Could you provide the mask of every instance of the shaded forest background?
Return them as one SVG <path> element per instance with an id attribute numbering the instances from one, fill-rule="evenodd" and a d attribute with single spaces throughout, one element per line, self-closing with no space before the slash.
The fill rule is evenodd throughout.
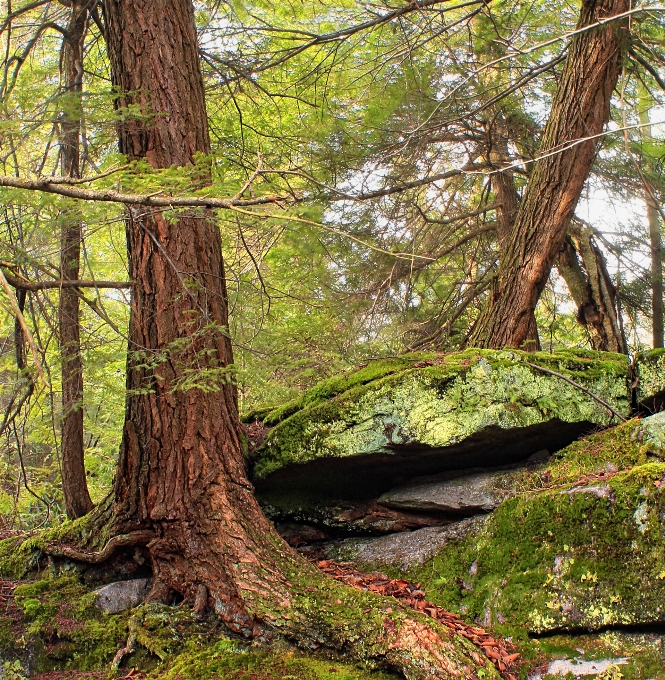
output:
<path id="1" fill-rule="evenodd" d="M 0 175 L 17 178 L 69 177 L 69 186 L 167 198 L 172 196 L 235 197 L 248 203 L 215 211 L 223 242 L 235 366 L 218 368 L 186 366 L 178 388 L 214 391 L 232 379 L 238 385 L 241 413 L 280 404 L 325 378 L 377 358 L 412 351 L 452 352 L 470 342 L 483 305 L 492 296 L 506 237 L 535 163 L 580 10 L 577 2 L 425 2 L 418 3 L 200 2 L 196 7 L 212 152 L 195 167 L 155 170 L 145 161 L 130 162 L 118 152 L 117 137 L 125 122 L 116 110 L 105 45 L 103 8 L 88 2 L 1 3 L 3 68 L 0 78 Z M 57 525 L 67 513 L 62 493 L 63 465 L 77 449 L 84 455 L 91 502 L 98 502 L 110 491 L 123 424 L 129 291 L 123 203 L 84 202 L 50 193 L 4 187 L 2 193 L 0 264 L 6 284 L 0 292 L 1 515 L 4 530 Z M 632 353 L 644 347 L 663 345 L 661 244 L 664 155 L 665 39 L 662 8 L 628 10 L 630 41 L 613 96 L 610 124 L 597 140 L 597 154 L 576 213 L 535 312 L 540 348 L 583 347 Z M 137 357 L 153 370 L 178 358 L 179 346 Z M 182 271 L 182 296 L 195 284 Z M 203 180 L 212 167 L 212 185 Z"/>

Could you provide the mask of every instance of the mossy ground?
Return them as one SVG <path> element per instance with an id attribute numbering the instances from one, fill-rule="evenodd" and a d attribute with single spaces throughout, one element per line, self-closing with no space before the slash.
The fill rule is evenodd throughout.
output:
<path id="1" fill-rule="evenodd" d="M 229 638 L 213 615 L 202 619 L 193 615 L 189 607 L 171 607 L 157 604 L 145 605 L 119 615 L 104 615 L 94 607 L 94 594 L 81 584 L 76 576 L 59 576 L 22 584 L 15 588 L 11 611 L 6 610 L 0 620 L 0 662 L 19 663 L 16 677 L 42 672 L 73 669 L 78 671 L 105 670 L 115 677 L 110 665 L 118 649 L 122 648 L 131 635 L 135 640 L 135 652 L 125 659 L 126 669 L 135 668 L 156 680 L 206 680 L 210 678 L 229 680 L 273 680 L 289 678 L 296 680 L 387 680 L 398 677 L 382 671 L 361 668 L 332 659 L 306 655 L 283 642 L 266 647 L 252 646 L 245 641 Z"/>
<path id="2" fill-rule="evenodd" d="M 557 372 L 584 386 L 613 405 L 618 412 L 629 415 L 631 392 L 628 361 L 625 356 L 608 353 L 569 351 L 556 354 L 482 350 L 475 349 L 448 355 L 418 355 L 374 362 L 357 372 L 322 383 L 300 399 L 265 416 L 264 424 L 274 426 L 264 445 L 252 455 L 254 475 L 260 479 L 288 465 L 303 463 L 322 457 L 342 457 L 389 451 L 391 446 L 414 442 L 433 447 L 444 447 L 458 442 L 492 425 L 503 428 L 526 427 L 557 418 L 565 422 L 593 422 L 605 425 L 611 420 L 607 410 L 581 390 L 555 376 L 545 374 L 525 363 L 529 362 Z"/>
<path id="3" fill-rule="evenodd" d="M 94 596 L 73 576 L 63 576 L 55 578 L 47 578 L 20 585 L 14 590 L 11 606 L 6 608 L 1 618 L 3 634 L 0 643 L 0 657 L 5 660 L 19 660 L 31 673 L 58 669 L 95 670 L 103 667 L 111 661 L 117 650 L 127 638 L 127 619 L 121 616 L 103 617 L 94 606 Z"/>

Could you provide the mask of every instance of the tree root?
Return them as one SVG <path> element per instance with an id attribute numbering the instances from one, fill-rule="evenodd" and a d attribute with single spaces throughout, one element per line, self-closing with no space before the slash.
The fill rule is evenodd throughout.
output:
<path id="1" fill-rule="evenodd" d="M 124 647 L 118 650 L 110 666 L 111 670 L 118 670 L 124 658 L 134 652 L 136 648 L 136 641 L 137 637 L 135 632 L 131 632 Z"/>
<path id="2" fill-rule="evenodd" d="M 370 574 L 361 572 L 345 565 L 338 564 L 331 560 L 323 560 L 316 563 L 317 567 L 333 578 L 355 588 L 393 597 L 402 603 L 440 622 L 445 626 L 473 643 L 485 657 L 489 659 L 506 680 L 516 680 L 516 676 L 510 671 L 520 655 L 514 652 L 511 646 L 501 639 L 497 639 L 483 629 L 466 624 L 463 620 L 439 606 L 425 600 L 425 593 L 416 585 L 403 580 L 396 580 L 379 573 Z M 481 665 L 485 665 L 479 656 L 472 653 L 474 660 Z"/>
<path id="3" fill-rule="evenodd" d="M 500 673 L 470 640 L 438 619 L 404 605 L 398 600 L 372 591 L 348 585 L 301 566 L 298 570 L 289 574 L 291 588 L 290 601 L 271 612 L 253 611 L 262 628 L 266 628 L 310 651 L 326 650 L 358 663 L 397 672 L 409 680 L 500 680 Z"/>
<path id="4" fill-rule="evenodd" d="M 88 564 L 99 564 L 106 561 L 118 550 L 122 548 L 147 545 L 151 540 L 155 538 L 155 533 L 150 530 L 139 530 L 124 534 L 117 535 L 110 539 L 101 551 L 97 552 L 82 551 L 69 545 L 65 545 L 55 542 L 49 543 L 43 548 L 43 552 L 54 557 L 61 557 Z"/>

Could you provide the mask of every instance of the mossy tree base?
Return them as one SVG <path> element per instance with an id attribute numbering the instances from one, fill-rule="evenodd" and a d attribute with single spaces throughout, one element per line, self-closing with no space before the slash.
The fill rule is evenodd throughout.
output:
<path id="1" fill-rule="evenodd" d="M 363 664 L 367 667 L 397 672 L 411 680 L 463 678 L 477 678 L 480 670 L 486 678 L 498 677 L 497 673 L 477 662 L 478 654 L 471 643 L 431 619 L 389 599 L 347 587 L 327 577 L 282 545 L 274 546 L 274 554 L 283 554 L 281 564 L 272 564 L 272 569 L 280 575 L 283 591 L 278 601 L 266 580 L 266 593 L 255 588 L 243 603 L 256 628 L 252 633 L 258 644 L 267 644 L 279 640 L 288 640 L 305 648 Z M 17 601 L 32 620 L 30 631 L 38 637 L 43 632 L 47 638 L 59 637 L 63 631 L 52 625 L 53 614 L 59 611 L 52 601 L 40 601 L 39 593 L 54 590 L 60 593 L 56 598 L 59 607 L 64 604 L 63 583 L 85 602 L 90 620 L 85 624 L 86 630 L 101 626 L 98 613 L 92 616 L 89 609 L 92 601 L 74 577 L 67 578 L 50 586 L 48 580 L 19 588 Z M 77 532 L 84 532 L 85 523 L 80 520 L 66 526 L 59 532 L 46 532 L 42 535 L 12 539 L 0 543 L 0 553 L 4 553 L 3 564 L 14 576 L 27 575 L 45 564 L 43 558 L 49 553 L 49 540 L 58 540 L 56 553 L 62 551 L 61 541 L 66 537 L 71 540 Z M 124 631 L 132 632 L 131 617 L 118 616 L 105 619 L 114 624 L 116 635 L 105 640 L 106 646 L 99 647 L 90 658 L 98 659 L 100 654 L 111 658 L 124 643 Z M 75 653 L 78 662 L 66 654 L 62 664 L 50 658 L 50 663 L 56 667 L 68 666 L 88 670 L 90 663 Z M 49 568 L 67 572 L 73 564 L 65 558 L 48 560 Z M 168 651 L 160 651 L 156 645 L 150 652 L 160 658 L 166 658 Z M 137 641 L 145 648 L 148 643 L 140 639 L 146 625 L 140 624 Z M 238 621 L 237 631 L 243 636 L 243 621 Z M 214 621 L 220 613 L 215 611 L 208 614 Z M 71 648 L 71 640 L 66 634 L 66 647 Z"/>

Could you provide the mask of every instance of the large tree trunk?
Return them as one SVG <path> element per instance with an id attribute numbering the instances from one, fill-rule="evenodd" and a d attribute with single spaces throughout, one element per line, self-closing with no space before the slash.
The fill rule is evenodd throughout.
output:
<path id="1" fill-rule="evenodd" d="M 573 38 L 543 137 L 539 159 L 535 164 L 516 217 L 508 247 L 504 252 L 497 276 L 497 284 L 482 312 L 470 340 L 471 345 L 482 347 L 523 347 L 532 332 L 533 313 L 554 261 L 563 244 L 567 229 L 596 154 L 597 140 L 577 141 L 599 134 L 609 119 L 609 102 L 620 71 L 623 43 L 627 40 L 625 20 L 619 20 L 579 34 Z M 583 27 L 605 18 L 625 12 L 629 7 L 629 0 L 583 0 L 579 24 Z"/>
<path id="2" fill-rule="evenodd" d="M 255 501 L 244 469 L 235 391 L 230 381 L 218 380 L 218 390 L 182 389 L 182 380 L 189 371 L 200 371 L 199 380 L 214 380 L 213 374 L 233 362 L 227 331 L 227 307 L 219 232 L 209 211 L 188 211 L 168 216 L 144 208 L 131 211 L 127 224 L 131 279 L 135 282 L 131 305 L 127 411 L 115 490 L 118 531 L 151 528 L 157 533 L 149 548 L 155 577 L 153 596 L 163 599 L 176 592 L 205 607 L 210 593 L 210 603 L 230 627 L 251 635 L 259 634 L 256 623 L 244 603 L 243 588 L 256 590 L 261 582 L 287 599 L 287 582 L 271 567 L 276 541 L 263 538 L 274 533 Z M 155 169 L 193 164 L 196 153 L 210 153 L 204 97 L 190 0 L 151 0 L 141 3 L 111 1 L 106 4 L 107 38 L 115 83 L 125 95 L 118 99 L 118 107 L 137 106 L 143 116 L 152 116 L 148 124 L 139 118 L 125 120 L 120 132 L 120 150 L 131 160 L 146 158 Z"/>
<path id="3" fill-rule="evenodd" d="M 592 229 L 572 222 L 556 263 L 559 273 L 565 281 L 578 310 L 577 321 L 587 329 L 592 348 L 600 351 L 627 352 L 627 345 L 622 333 L 619 321 L 616 300 L 616 290 L 610 276 L 604 256 L 594 241 Z"/>
<path id="4" fill-rule="evenodd" d="M 245 472 L 235 390 L 224 370 L 233 360 L 227 329 L 227 302 L 219 232 L 209 212 L 190 210 L 167 216 L 147 209 L 132 209 L 127 221 L 130 274 L 134 283 L 131 306 L 126 418 L 116 481 L 114 534 L 153 532 L 147 547 L 155 581 L 150 597 L 168 602 L 176 593 L 192 604 L 198 613 L 212 608 L 230 629 L 250 637 L 265 636 L 281 630 L 291 638 L 343 649 L 350 655 L 378 658 L 401 670 L 409 678 L 449 678 L 451 668 L 478 667 L 441 627 L 427 623 L 417 613 L 400 610 L 388 629 L 376 625 L 366 613 L 378 603 L 369 593 L 357 593 L 348 599 L 343 588 L 320 573 L 287 546 L 261 512 Z M 191 165 L 197 155 L 210 153 L 202 78 L 199 69 L 192 0 L 108 0 L 105 4 L 107 38 L 114 82 L 119 89 L 118 108 L 132 107 L 141 115 L 124 117 L 120 130 L 120 147 L 130 160 L 145 159 L 155 168 Z M 194 377 L 205 389 L 185 383 Z M 204 184 L 208 173 L 203 169 L 199 175 Z"/>
<path id="5" fill-rule="evenodd" d="M 62 486 L 67 516 L 71 519 L 81 517 L 90 511 L 93 505 L 88 491 L 84 461 L 83 412 L 83 369 L 80 344 L 79 301 L 76 289 L 64 287 L 60 289 L 59 318 L 62 388 Z M 80 174 L 81 99 L 83 76 L 83 46 L 87 29 L 90 0 L 75 0 L 71 3 L 69 23 L 63 45 L 63 63 L 65 92 L 63 96 L 64 105 L 61 123 L 61 163 L 63 176 L 78 178 Z M 65 215 L 61 235 L 60 269 L 62 279 L 79 280 L 82 225 L 74 211 Z"/>

